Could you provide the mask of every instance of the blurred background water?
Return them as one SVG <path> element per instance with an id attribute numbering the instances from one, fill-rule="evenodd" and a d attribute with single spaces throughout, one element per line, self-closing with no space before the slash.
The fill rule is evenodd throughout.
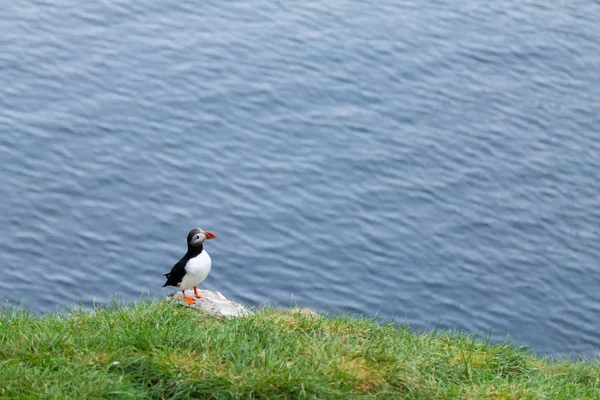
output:
<path id="1" fill-rule="evenodd" d="M 163 276 L 184 253 L 186 232 L 197 225 L 218 236 L 206 246 L 213 259 L 213 270 L 203 287 L 222 291 L 227 297 L 254 305 L 271 302 L 287 306 L 293 298 L 298 304 L 337 313 L 356 312 L 409 322 L 415 329 L 456 328 L 534 347 L 540 354 L 594 356 L 600 345 L 600 6 L 598 1 L 541 2 L 361 1 L 135 1 L 18 0 L 4 3 L 0 12 L 0 235 L 1 297 L 6 307 L 16 303 L 38 312 L 111 301 L 110 296 L 133 301 L 143 292 L 163 297 Z"/>

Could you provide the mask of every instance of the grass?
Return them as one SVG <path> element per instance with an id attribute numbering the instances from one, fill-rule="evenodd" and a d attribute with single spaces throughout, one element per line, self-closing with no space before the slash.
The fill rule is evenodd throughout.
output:
<path id="1" fill-rule="evenodd" d="M 600 363 L 587 361 L 555 361 L 539 358 L 520 348 L 507 344 L 492 344 L 474 337 L 447 333 L 414 334 L 405 326 L 380 324 L 370 320 L 345 317 L 326 318 L 306 316 L 265 309 L 250 317 L 228 320 L 206 316 L 172 303 L 141 302 L 130 306 L 113 306 L 93 312 L 75 311 L 68 315 L 49 315 L 41 317 L 22 311 L 5 311 L 0 313 L 0 398 L 92 399 L 97 398 L 133 399 L 243 399 L 344 398 L 411 399 L 557 399 L 600 398 Z"/>

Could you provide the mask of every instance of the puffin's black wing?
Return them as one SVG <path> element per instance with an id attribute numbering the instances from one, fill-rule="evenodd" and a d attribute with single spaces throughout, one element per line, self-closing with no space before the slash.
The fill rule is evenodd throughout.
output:
<path id="1" fill-rule="evenodd" d="M 181 282 L 183 278 L 186 273 L 185 267 L 187 263 L 187 259 L 183 258 L 177 262 L 169 273 L 162 275 L 166 276 L 167 280 L 163 287 L 168 286 L 177 286 Z"/>

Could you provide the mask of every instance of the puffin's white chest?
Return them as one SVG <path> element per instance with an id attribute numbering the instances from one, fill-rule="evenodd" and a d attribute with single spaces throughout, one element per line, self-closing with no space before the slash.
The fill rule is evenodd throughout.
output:
<path id="1" fill-rule="evenodd" d="M 205 250 L 197 256 L 188 261 L 185 267 L 186 272 L 179 286 L 181 289 L 186 290 L 191 288 L 197 285 L 206 279 L 211 269 L 211 258 Z"/>

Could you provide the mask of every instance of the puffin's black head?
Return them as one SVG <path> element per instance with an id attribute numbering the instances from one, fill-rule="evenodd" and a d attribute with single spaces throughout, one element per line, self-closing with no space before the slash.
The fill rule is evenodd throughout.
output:
<path id="1" fill-rule="evenodd" d="M 197 228 L 193 228 L 189 233 L 187 237 L 187 242 L 189 246 L 198 246 L 202 244 L 206 240 L 211 240 L 216 237 L 213 233 L 206 231 L 201 230 L 203 229 Z"/>

